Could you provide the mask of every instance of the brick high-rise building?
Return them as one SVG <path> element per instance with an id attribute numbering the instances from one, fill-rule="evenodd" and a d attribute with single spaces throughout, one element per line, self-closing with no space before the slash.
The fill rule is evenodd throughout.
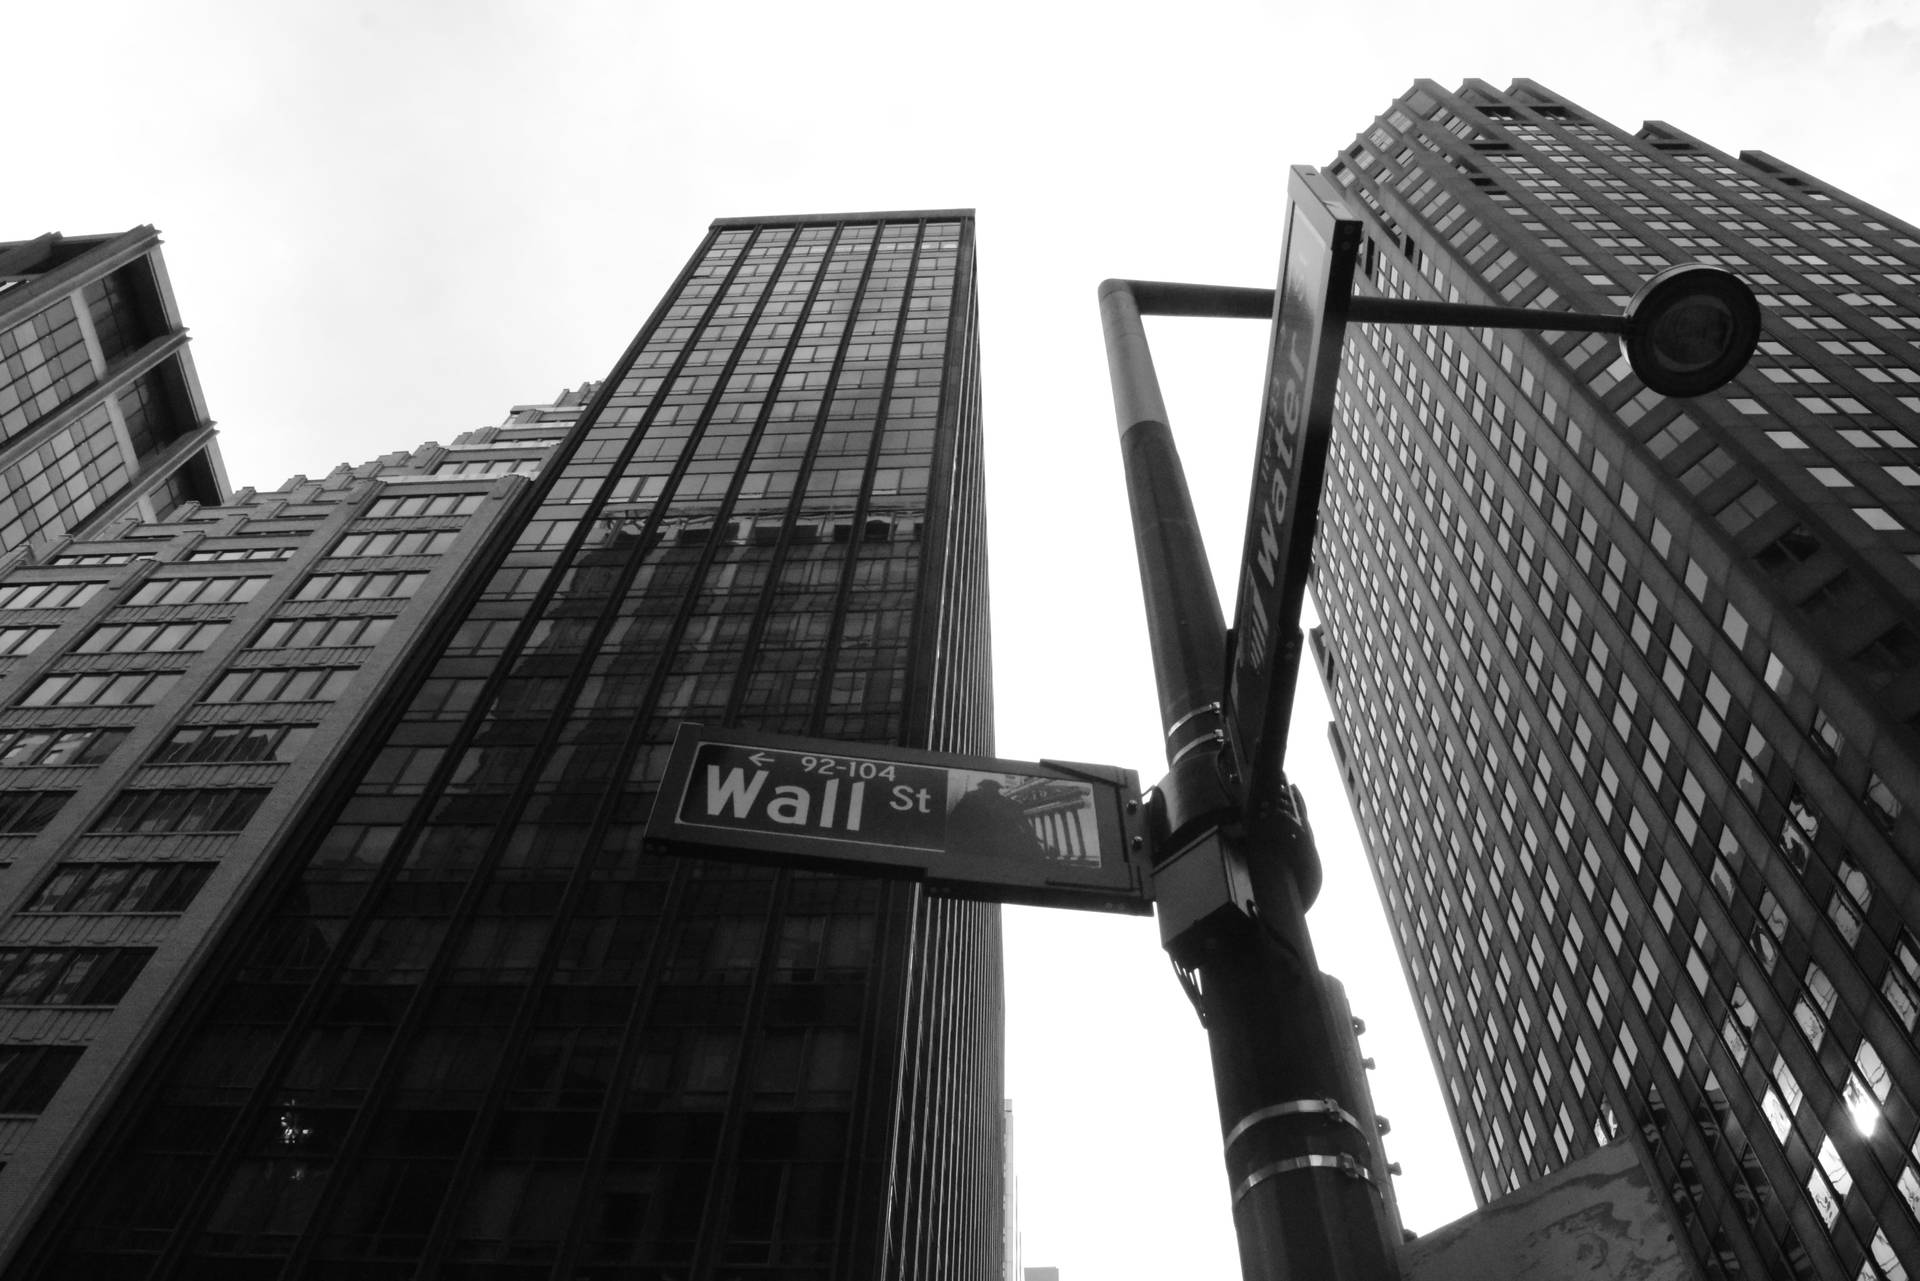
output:
<path id="1" fill-rule="evenodd" d="M 1920 939 L 1920 231 L 1764 153 L 1727 154 L 1661 122 L 1628 133 L 1529 80 L 1503 91 L 1474 80 L 1454 92 L 1420 81 L 1328 168 L 1366 227 L 1363 293 L 1612 312 L 1665 264 L 1723 263 L 1753 284 L 1766 313 L 1759 353 L 1733 386 L 1685 403 L 1642 388 L 1609 338 L 1596 335 L 1358 325 L 1350 334 L 1315 567 L 1316 656 L 1333 694 L 1333 738 L 1479 1197 L 1491 1200 L 1608 1142 L 1632 1140 L 1668 1194 L 1692 1252 L 1709 1277 L 1904 1278 L 1920 1251 Z"/>
<path id="2" fill-rule="evenodd" d="M 0 1079 L 18 1105 L 0 1186 L 9 1276 L 923 1277 L 990 1275 L 1002 1261 L 1001 1026 L 997 908 L 932 899 L 908 885 L 660 858 L 640 835 L 675 726 L 684 719 L 976 753 L 991 750 L 972 214 L 943 211 L 719 221 L 603 385 L 458 441 L 155 524 L 116 528 L 110 545 L 72 542 L 0 581 L 85 580 L 65 611 L 0 620 L 56 629 L 0 682 L 0 733 L 28 744 L 0 782 L 30 810 L 0 880 L 4 926 Z"/>

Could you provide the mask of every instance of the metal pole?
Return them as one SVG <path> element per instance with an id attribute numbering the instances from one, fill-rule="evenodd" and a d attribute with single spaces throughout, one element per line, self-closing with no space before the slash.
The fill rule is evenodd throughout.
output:
<path id="1" fill-rule="evenodd" d="M 1306 901 L 1292 869 L 1316 867 L 1310 834 L 1293 788 L 1269 807 L 1276 821 L 1253 833 L 1239 826 L 1238 783 L 1221 773 L 1220 699 L 1225 678 L 1224 626 L 1140 319 L 1143 304 L 1130 282 L 1114 280 L 1101 285 L 1101 306 L 1170 768 L 1158 790 L 1165 814 L 1161 848 L 1172 852 L 1154 871 L 1164 941 L 1194 993 L 1208 1035 L 1244 1281 L 1396 1281 L 1399 1230 L 1351 1022 L 1340 987 L 1317 970 L 1305 924 Z M 1251 315 L 1252 290 L 1234 290 L 1210 311 L 1199 287 L 1147 286 L 1189 315 Z"/>
<path id="2" fill-rule="evenodd" d="M 1131 282 L 1110 280 L 1100 287 L 1101 310 L 1151 646 L 1168 758 L 1173 771 L 1161 789 L 1172 838 L 1231 811 L 1232 801 L 1219 774 L 1216 758 L 1223 736 L 1221 710 L 1225 675 L 1226 629 L 1179 456 L 1175 446 Z"/>

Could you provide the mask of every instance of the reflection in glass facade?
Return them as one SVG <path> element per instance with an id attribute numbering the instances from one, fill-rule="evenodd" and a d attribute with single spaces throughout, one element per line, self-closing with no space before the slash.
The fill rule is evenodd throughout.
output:
<path id="1" fill-rule="evenodd" d="M 1661 123 L 1624 133 L 1528 80 L 1504 92 L 1473 80 L 1454 93 L 1421 81 L 1329 168 L 1367 225 L 1363 290 L 1393 296 L 1617 312 L 1641 281 L 1672 262 L 1721 262 L 1752 282 L 1766 314 L 1760 353 L 1733 386 L 1690 402 L 1663 400 L 1643 388 L 1602 336 L 1362 326 L 1350 335 L 1314 585 L 1324 623 L 1314 645 L 1335 706 L 1334 742 L 1479 1197 L 1492 1200 L 1613 1140 L 1637 1145 L 1705 1276 L 1901 1280 L 1920 1256 L 1920 946 L 1914 928 L 1920 861 L 1920 337 L 1920 232 L 1760 152 L 1731 157 Z"/>
<path id="2" fill-rule="evenodd" d="M 228 491 L 153 228 L 140 227 L 118 236 L 68 237 L 52 234 L 25 242 L 0 242 L 0 555 L 23 548 L 32 540 L 96 532 L 118 517 L 164 518 L 184 501 L 218 502 Z"/>
<path id="3" fill-rule="evenodd" d="M 1000 1253 L 1000 989 L 997 908 L 935 900 L 901 884 L 693 863 L 645 853 L 640 836 L 674 726 L 683 719 L 975 753 L 991 750 L 971 214 L 951 212 L 718 221 L 674 288 L 586 407 L 555 415 L 559 438 L 498 535 L 470 552 L 470 573 L 409 642 L 400 676 L 269 859 L 268 871 L 15 1257 L 21 1275 L 116 1277 L 935 1277 L 985 1274 Z M 292 616 L 346 615 L 397 586 L 336 559 L 265 641 L 314 644 Z M 189 755 L 254 749 L 187 733 L 160 749 Z M 365 513 L 401 517 L 414 487 L 392 483 Z M 469 449 L 448 477 L 494 473 Z M 259 674 L 209 690 L 245 698 Z"/>

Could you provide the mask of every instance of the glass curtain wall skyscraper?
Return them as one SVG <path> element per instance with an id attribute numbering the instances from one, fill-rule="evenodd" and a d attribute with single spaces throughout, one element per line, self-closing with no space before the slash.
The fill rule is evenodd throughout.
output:
<path id="1" fill-rule="evenodd" d="M 642 850 L 641 833 L 675 725 L 684 719 L 976 753 L 991 750 L 972 218 L 967 210 L 717 222 L 666 298 L 497 523 L 407 640 L 359 727 L 294 807 L 232 919 L 179 981 L 133 1078 L 101 1110 L 14 1256 L 18 1275 L 177 1276 L 914 1278 L 991 1274 L 1001 1255 L 1001 1023 L 997 908 L 938 900 L 898 884 L 666 859 Z M 352 522 L 314 537 L 400 533 L 425 519 L 375 507 L 416 491 L 392 481 L 370 487 Z M 332 589 L 292 586 L 292 600 L 328 601 Z"/>
<path id="2" fill-rule="evenodd" d="M 1421 81 L 1328 168 L 1367 227 L 1363 293 L 1616 313 L 1640 283 L 1669 263 L 1719 262 L 1751 282 L 1766 312 L 1760 352 L 1733 386 L 1691 402 L 1663 400 L 1637 383 L 1610 337 L 1364 325 L 1350 332 L 1313 585 L 1323 624 L 1312 644 L 1335 706 L 1332 736 L 1479 1197 L 1490 1200 L 1613 1140 L 1637 1144 L 1707 1276 L 1901 1279 L 1920 1255 L 1920 945 L 1914 934 L 1920 831 L 1920 231 L 1762 152 L 1731 156 L 1661 122 L 1629 134 L 1529 80 L 1502 91 L 1472 80 L 1455 93 Z"/>

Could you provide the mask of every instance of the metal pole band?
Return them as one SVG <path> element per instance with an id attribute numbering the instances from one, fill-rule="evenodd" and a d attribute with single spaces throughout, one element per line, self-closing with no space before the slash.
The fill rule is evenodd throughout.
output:
<path id="1" fill-rule="evenodd" d="M 1258 1168 L 1243 1178 L 1236 1186 L 1231 1196 L 1236 1207 L 1255 1186 L 1279 1175 L 1314 1169 L 1331 1169 L 1365 1182 L 1378 1193 L 1370 1174 L 1358 1161 L 1346 1154 L 1333 1155 L 1311 1155 L 1283 1160 Z"/>
<path id="2" fill-rule="evenodd" d="M 1218 716 L 1221 712 L 1221 703 L 1214 701 L 1199 707 L 1175 720 L 1165 731 L 1165 737 L 1170 739 L 1183 727 L 1197 718 L 1206 715 Z"/>
<path id="3" fill-rule="evenodd" d="M 1195 750 L 1204 746 L 1212 745 L 1217 747 L 1225 743 L 1225 734 L 1221 731 L 1217 730 L 1192 740 L 1174 752 L 1169 757 L 1169 767 L 1177 765 L 1180 761 Z"/>
<path id="4" fill-rule="evenodd" d="M 1331 1123 L 1345 1124 L 1366 1137 L 1366 1131 L 1358 1119 L 1332 1098 L 1294 1100 L 1260 1108 L 1246 1115 L 1230 1129 L 1223 1142 L 1223 1148 L 1231 1148 L 1234 1142 L 1255 1126 L 1269 1120 L 1298 1115 L 1322 1115 Z"/>

